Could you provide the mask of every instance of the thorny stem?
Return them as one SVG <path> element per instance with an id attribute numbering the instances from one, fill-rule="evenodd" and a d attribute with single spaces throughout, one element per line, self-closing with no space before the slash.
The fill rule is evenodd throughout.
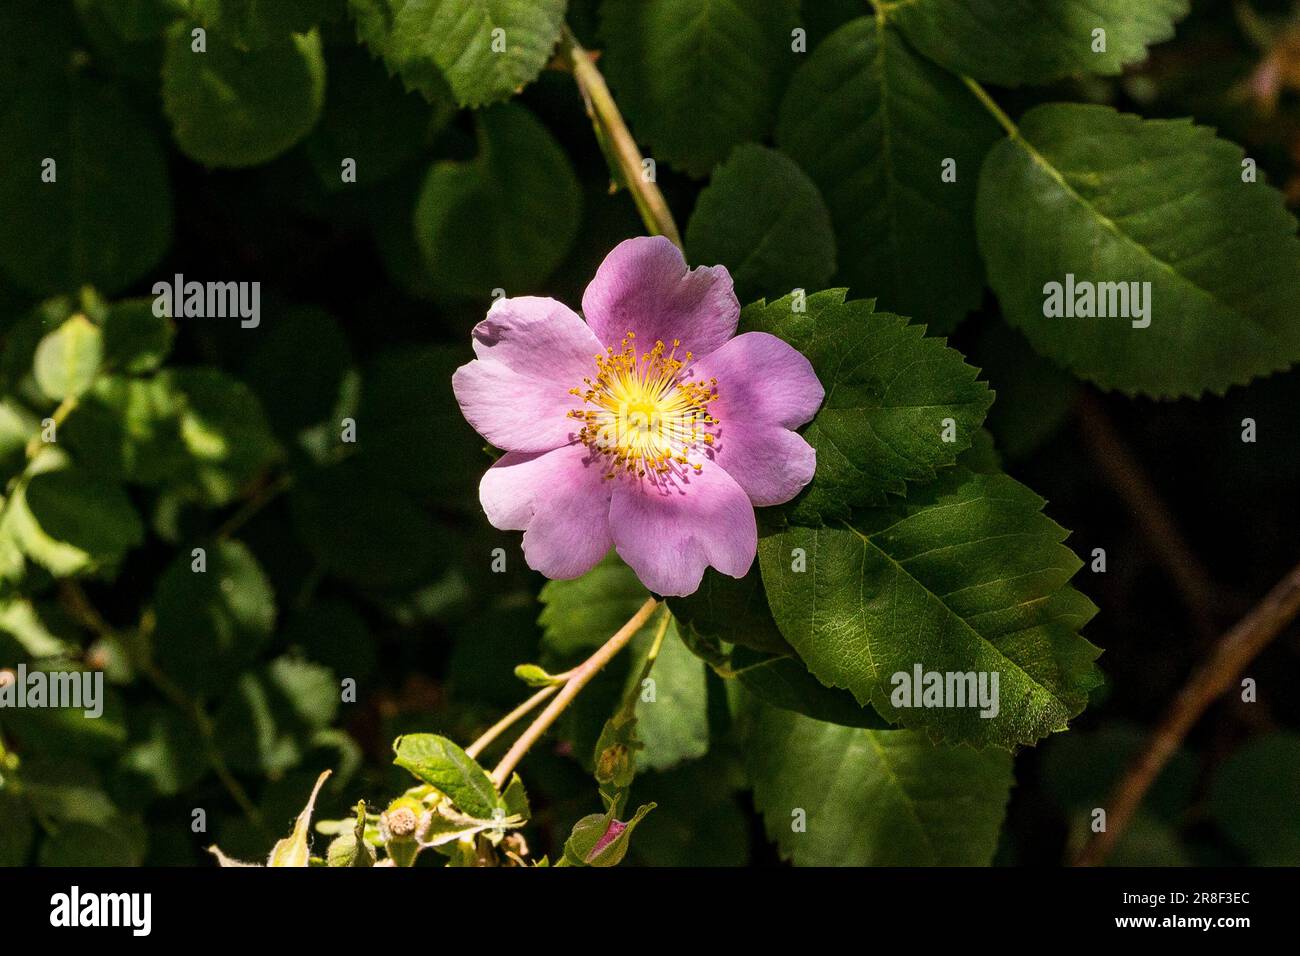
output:
<path id="1" fill-rule="evenodd" d="M 661 603 L 653 597 L 647 599 L 634 615 L 590 657 L 570 672 L 568 679 L 554 699 L 516 741 L 492 773 L 492 781 L 498 789 L 505 785 L 514 769 L 531 747 L 550 727 L 582 689 L 633 637 L 648 620 Z"/>
<path id="2" fill-rule="evenodd" d="M 1076 861 L 1077 866 L 1101 865 L 1131 820 L 1146 792 L 1194 725 L 1214 701 L 1235 684 L 1243 671 L 1268 643 L 1300 613 L 1300 565 L 1297 565 L 1243 618 L 1219 641 L 1212 652 L 1194 672 L 1172 703 L 1142 752 L 1130 766 L 1111 794 L 1107 808 L 1107 829 L 1093 836 Z"/>
<path id="3" fill-rule="evenodd" d="M 656 182 L 646 180 L 643 170 L 643 158 L 601 74 L 590 56 L 566 25 L 563 29 L 558 50 L 559 57 L 572 73 L 585 101 L 586 109 L 608 159 L 615 168 L 616 180 L 627 186 L 647 227 L 652 233 L 665 236 L 680 248 L 682 241 L 675 221 Z"/>
<path id="4" fill-rule="evenodd" d="M 267 836 L 271 835 L 266 829 L 261 814 L 249 795 L 230 770 L 216 743 L 216 730 L 201 701 L 192 699 L 150 659 L 146 648 L 134 646 L 133 642 L 119 639 L 114 629 L 102 616 L 76 581 L 65 578 L 59 582 L 60 597 L 64 606 L 81 625 L 103 639 L 112 640 L 128 652 L 132 665 L 174 706 L 189 717 L 199 730 L 209 766 L 246 817 Z"/>

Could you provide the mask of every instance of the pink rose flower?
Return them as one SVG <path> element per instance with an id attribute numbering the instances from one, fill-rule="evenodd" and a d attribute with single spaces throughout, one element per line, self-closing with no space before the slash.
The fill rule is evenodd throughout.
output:
<path id="1" fill-rule="evenodd" d="M 825 394 L 807 358 L 779 338 L 759 331 L 735 336 L 740 310 L 729 272 L 721 266 L 689 270 L 679 249 L 662 236 L 623 241 L 606 257 L 582 298 L 586 321 L 558 301 L 533 296 L 498 300 L 471 333 L 476 359 L 455 371 L 452 386 L 465 417 L 484 438 L 506 452 L 481 479 L 480 500 L 489 522 L 500 530 L 524 530 L 523 549 L 528 566 L 555 580 L 582 576 L 613 548 L 649 590 L 661 595 L 684 596 L 697 590 L 707 565 L 736 578 L 746 575 L 756 555 L 757 535 L 754 507 L 781 504 L 793 498 L 814 477 L 815 451 L 794 430 L 812 419 Z"/>

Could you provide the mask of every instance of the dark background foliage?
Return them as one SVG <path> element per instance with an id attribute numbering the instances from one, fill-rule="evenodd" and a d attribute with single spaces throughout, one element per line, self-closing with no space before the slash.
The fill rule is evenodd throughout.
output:
<path id="1" fill-rule="evenodd" d="M 160 262 L 111 299 L 147 296 L 158 278 L 261 281 L 263 324 L 254 330 L 223 319 L 180 319 L 168 367 L 208 366 L 248 385 L 265 415 L 267 449 L 247 470 L 220 460 L 239 490 L 226 501 L 181 494 L 172 480 L 128 488 L 148 533 L 114 570 L 84 580 L 81 591 L 103 620 L 89 622 L 75 595 L 44 573 L 7 587 L 30 601 L 71 659 L 108 670 L 116 702 L 94 731 L 4 715 L 0 731 L 26 793 L 0 797 L 0 862 L 206 864 L 211 841 L 235 857 L 260 858 L 296 814 L 320 769 L 336 768 L 321 798 L 320 817 L 341 817 L 359 796 L 382 802 L 406 784 L 391 764 L 391 740 L 402 731 L 436 731 L 466 743 L 524 694 L 512 667 L 538 657 L 539 578 L 524 569 L 516 538 L 488 527 L 474 491 L 488 455 L 458 413 L 448 385 L 492 290 L 449 296 L 440 276 L 474 276 L 473 260 L 498 254 L 492 227 L 523 241 L 516 223 L 474 223 L 430 261 L 417 245 L 412 220 L 430 164 L 477 155 L 475 117 L 427 106 L 359 48 L 341 4 L 322 29 L 328 76 L 322 120 L 302 142 L 271 161 L 238 170 L 209 170 L 175 148 L 157 80 L 163 38 L 125 39 L 107 23 L 100 3 L 50 1 L 20 12 L 41 17 L 41 43 L 7 50 L 21 89 L 39 92 L 66 80 L 48 70 L 85 74 L 119 94 L 165 149 L 170 192 L 144 198 L 170 208 L 171 236 Z M 1105 548 L 1107 572 L 1081 571 L 1075 583 L 1102 608 L 1085 635 L 1104 650 L 1105 685 L 1071 731 L 1020 752 L 999 864 L 1060 864 L 1077 850 L 1091 810 L 1212 641 L 1297 561 L 1300 373 L 1281 374 L 1199 400 L 1164 402 L 1102 395 L 1034 354 L 989 297 L 950 338 L 999 393 L 989 422 L 1010 473 L 1043 495 L 1080 556 Z M 1269 840 L 1242 807 L 1286 807 L 1296 791 L 1300 631 L 1292 625 L 1249 669 L 1261 698 L 1248 706 L 1229 695 L 1196 727 L 1117 851 L 1115 863 L 1299 862 L 1294 813 L 1268 822 L 1291 833 Z M 1234 4 L 1203 2 L 1148 62 L 1122 76 L 997 94 L 1010 114 L 1055 98 L 1105 103 L 1150 117 L 1191 115 L 1243 145 L 1296 206 L 1300 190 L 1300 23 L 1263 41 L 1248 33 Z M 593 270 L 615 242 L 645 230 L 628 195 L 609 191 L 609 172 L 569 75 L 549 69 L 516 100 L 545 126 L 574 168 L 576 196 L 538 203 L 539 258 L 563 249 L 557 266 L 520 261 L 523 289 L 576 305 Z M 246 642 L 208 686 L 182 689 L 204 709 L 196 719 L 131 664 L 131 637 L 151 608 L 175 645 L 157 656 L 185 674 L 212 619 L 207 597 L 167 587 L 167 569 L 233 521 L 274 594 L 275 624 Z M 628 859 L 641 864 L 775 864 L 779 859 L 756 818 L 736 756 L 720 742 L 704 758 L 637 778 L 637 794 L 660 805 L 641 827 Z M 618 684 L 615 679 L 528 760 L 535 853 L 557 853 L 574 819 L 597 808 L 580 760 Z M 34 290 L 0 277 L 4 369 L 31 362 L 30 315 L 51 292 L 80 296 L 78 285 Z M 810 47 L 865 8 L 856 0 L 803 2 Z M 703 183 L 660 164 L 659 181 L 680 224 L 688 222 Z M 587 46 L 601 49 L 594 1 L 572 0 L 568 21 Z M 362 453 L 342 457 L 324 451 L 343 417 L 355 417 Z M 1269 57 L 1281 65 L 1281 93 L 1271 103 L 1250 80 Z M 137 146 L 125 129 L 95 140 L 93 150 L 125 154 Z M 0 665 L 29 657 L 18 637 L 0 632 Z M 360 183 L 338 183 L 338 155 L 361 155 Z M 1167 508 L 1184 540 L 1151 534 L 1149 519 Z M 1142 492 L 1115 480 L 1127 455 L 1145 475 Z M 5 393 L 36 420 L 49 412 L 22 395 L 11 374 Z M 360 685 L 358 703 L 336 704 L 338 680 L 351 677 Z M 1251 6 L 1276 18 L 1296 12 L 1281 0 Z M 207 810 L 208 833 L 191 833 L 192 809 Z M 492 550 L 508 552 L 508 573 L 490 572 Z M 1258 422 L 1258 442 L 1241 442 L 1241 420 Z M 240 811 L 226 776 L 257 810 Z M 41 123 L 39 94 L 25 120 Z M 1179 580 L 1170 566 L 1199 567 Z"/>

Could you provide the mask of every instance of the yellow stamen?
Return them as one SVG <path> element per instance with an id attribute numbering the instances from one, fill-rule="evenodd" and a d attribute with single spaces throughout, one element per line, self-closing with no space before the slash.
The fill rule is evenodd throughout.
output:
<path id="1" fill-rule="evenodd" d="M 694 357 L 689 351 L 683 360 L 676 355 L 681 342 L 675 339 L 670 348 L 658 340 L 651 350 L 638 355 L 632 331 L 627 332 L 617 353 L 611 345 L 604 355 L 595 355 L 596 375 L 569 391 L 582 400 L 585 407 L 569 411 L 568 415 L 582 423 L 577 437 L 587 446 L 607 459 L 606 479 L 624 474 L 639 478 L 650 476 L 652 480 L 687 467 L 698 475 L 704 463 L 689 456 L 701 457 L 705 448 L 714 444 L 714 435 L 703 430 L 718 424 L 706 409 L 717 397 L 716 378 L 705 382 L 685 381 L 687 367 Z"/>

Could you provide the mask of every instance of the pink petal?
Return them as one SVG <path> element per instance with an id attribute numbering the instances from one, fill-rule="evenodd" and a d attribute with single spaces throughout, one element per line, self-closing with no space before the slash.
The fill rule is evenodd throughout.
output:
<path id="1" fill-rule="evenodd" d="M 676 338 L 682 343 L 677 355 L 690 351 L 697 357 L 706 355 L 719 347 L 735 333 L 740 309 L 729 272 L 722 265 L 689 270 L 681 251 L 666 237 L 636 237 L 622 242 L 608 254 L 583 295 L 583 310 L 590 327 L 604 344 L 618 348 L 626 333 L 633 331 L 639 351 L 649 351 L 658 339 L 670 347 Z"/>
<path id="2" fill-rule="evenodd" d="M 507 453 L 486 472 L 480 484 L 480 502 L 491 525 L 502 530 L 524 530 L 523 549 L 528 566 L 551 579 L 567 579 L 581 576 L 597 564 L 613 546 L 608 519 L 613 481 L 605 479 L 603 462 L 592 458 L 584 445 L 572 444 L 540 454 Z"/>
<path id="3" fill-rule="evenodd" d="M 709 413 L 720 421 L 709 456 L 735 479 L 756 506 L 771 506 L 791 500 L 813 478 L 817 454 L 803 438 L 790 430 L 810 421 L 824 399 L 824 391 L 807 358 L 783 340 L 763 332 L 742 333 L 690 367 L 689 376 L 696 381 L 717 380 L 717 396 L 709 405 Z"/>
<path id="4" fill-rule="evenodd" d="M 568 392 L 596 373 L 594 355 L 605 350 L 579 316 L 559 302 L 545 298 L 523 297 L 498 300 L 471 333 L 477 360 L 459 368 L 453 376 L 453 389 L 467 421 L 493 445 L 508 450 L 525 452 L 549 450 L 568 443 L 578 433 L 575 421 L 567 417 L 568 411 L 581 406 L 581 400 Z"/>
<path id="5" fill-rule="evenodd" d="M 801 435 L 780 426 L 770 425 L 756 426 L 740 421 L 733 421 L 720 427 L 707 457 L 728 473 L 745 492 L 754 506 L 764 507 L 782 504 L 791 500 L 812 480 L 816 467 L 816 452 Z"/>
<path id="6" fill-rule="evenodd" d="M 724 574 L 739 578 L 747 573 L 756 555 L 757 535 L 754 510 L 744 490 L 721 467 L 706 462 L 702 471 L 660 483 L 619 479 L 610 505 L 610 521 L 614 543 L 619 555 L 636 573 L 644 585 L 652 591 L 666 596 L 685 596 L 697 590 L 706 567 L 711 565 Z"/>
<path id="7" fill-rule="evenodd" d="M 750 423 L 779 425 L 786 428 L 796 428 L 811 420 L 821 405 L 825 392 L 808 359 L 796 349 L 781 339 L 765 332 L 747 332 L 732 339 L 713 353 L 697 360 L 687 371 L 688 377 L 697 381 L 717 380 L 718 397 L 709 405 L 709 413 L 723 421 L 742 420 Z"/>

